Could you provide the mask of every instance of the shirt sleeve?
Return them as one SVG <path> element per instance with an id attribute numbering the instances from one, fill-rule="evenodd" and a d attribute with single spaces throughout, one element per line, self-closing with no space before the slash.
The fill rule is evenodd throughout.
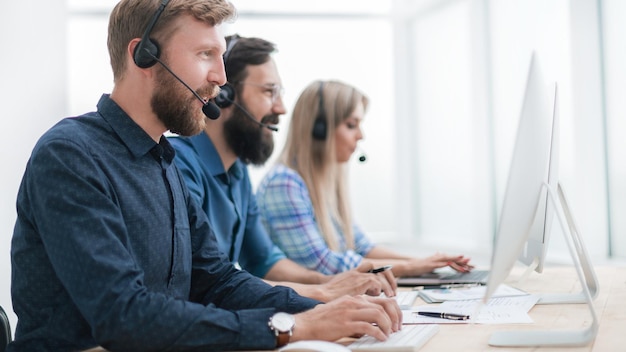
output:
<path id="1" fill-rule="evenodd" d="M 328 247 L 318 228 L 308 191 L 303 179 L 294 171 L 283 166 L 279 166 L 267 175 L 258 188 L 257 197 L 263 220 L 272 240 L 278 245 L 289 258 L 307 268 L 326 274 L 336 274 L 354 268 L 359 265 L 363 257 L 352 249 L 345 249 L 338 251 L 331 251 Z M 360 246 L 366 250 L 367 246 L 361 238 Z"/>
<path id="2" fill-rule="evenodd" d="M 255 276 L 263 278 L 272 267 L 280 260 L 286 258 L 285 254 L 270 238 L 266 230 L 261 221 L 259 210 L 255 196 L 250 192 L 248 211 L 245 227 L 241 253 L 240 258 L 240 263 L 243 269 L 247 270 Z"/>
<path id="3" fill-rule="evenodd" d="M 355 241 L 355 251 L 363 257 L 366 257 L 368 253 L 372 250 L 375 245 L 365 234 L 357 224 L 353 225 L 353 230 Z"/>

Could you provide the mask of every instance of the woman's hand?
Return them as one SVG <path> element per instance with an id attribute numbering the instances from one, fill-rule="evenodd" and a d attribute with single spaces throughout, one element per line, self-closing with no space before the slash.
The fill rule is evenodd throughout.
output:
<path id="1" fill-rule="evenodd" d="M 433 255 L 425 258 L 419 258 L 407 259 L 406 262 L 399 265 L 394 265 L 393 271 L 396 276 L 416 276 L 434 271 L 436 269 L 448 266 L 459 272 L 470 272 L 475 267 L 470 263 L 470 258 L 460 255 L 450 255 L 439 253 Z"/>

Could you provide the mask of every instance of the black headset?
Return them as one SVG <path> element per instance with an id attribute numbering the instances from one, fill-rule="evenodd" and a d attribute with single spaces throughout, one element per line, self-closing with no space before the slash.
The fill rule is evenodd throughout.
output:
<path id="1" fill-rule="evenodd" d="M 218 118 L 220 115 L 220 111 L 216 104 L 209 101 L 206 101 L 194 90 L 178 76 L 160 59 L 160 49 L 158 43 L 149 37 L 157 21 L 170 0 L 162 0 L 161 4 L 150 21 L 140 41 L 136 46 L 133 53 L 133 60 L 138 67 L 145 69 L 153 66 L 157 63 L 161 64 L 171 75 L 183 85 L 203 104 L 202 111 L 206 117 L 213 120 Z"/>
<path id="2" fill-rule="evenodd" d="M 227 83 L 220 87 L 220 91 L 214 99 L 216 105 L 221 108 L 226 108 L 232 105 L 235 100 L 236 93 L 234 88 L 231 84 Z M 236 34 L 234 34 L 229 41 L 225 52 L 223 56 L 224 66 L 226 67 L 229 61 L 229 58 L 232 52 L 240 37 Z"/>
<path id="3" fill-rule="evenodd" d="M 318 90 L 319 100 L 318 113 L 313 125 L 312 134 L 313 138 L 317 140 L 325 140 L 327 136 L 328 124 L 324 108 L 324 101 L 323 97 L 324 87 L 324 83 L 325 82 L 321 81 Z"/>
<path id="4" fill-rule="evenodd" d="M 133 58 L 136 65 L 141 68 L 148 68 L 156 64 L 157 62 L 156 58 L 160 58 L 160 49 L 157 42 L 149 37 L 158 19 L 166 7 L 170 0 L 162 0 L 161 4 L 150 21 L 140 41 L 135 48 L 133 54 Z"/>

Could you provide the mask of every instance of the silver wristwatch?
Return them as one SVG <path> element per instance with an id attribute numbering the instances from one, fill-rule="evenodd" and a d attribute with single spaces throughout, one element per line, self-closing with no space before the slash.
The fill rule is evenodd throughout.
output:
<path id="1" fill-rule="evenodd" d="M 292 336 L 293 330 L 295 326 L 295 319 L 293 315 L 286 313 L 282 312 L 278 312 L 273 315 L 269 320 L 268 324 L 271 330 L 275 332 L 276 338 L 276 347 L 281 347 L 289 343 L 290 337 Z"/>

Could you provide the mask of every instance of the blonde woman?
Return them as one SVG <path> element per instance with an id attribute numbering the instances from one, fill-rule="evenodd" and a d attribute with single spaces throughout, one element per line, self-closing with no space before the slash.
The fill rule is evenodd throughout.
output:
<path id="1" fill-rule="evenodd" d="M 368 98 L 356 88 L 338 81 L 315 81 L 306 87 L 295 104 L 286 143 L 277 163 L 268 173 L 259 185 L 257 199 L 264 223 L 272 239 L 290 259 L 308 268 L 327 274 L 334 274 L 354 268 L 364 261 L 368 261 L 377 266 L 391 265 L 394 276 L 413 276 L 429 272 L 437 268 L 448 266 L 462 272 L 471 270 L 469 259 L 461 255 L 436 254 L 426 258 L 416 258 L 405 256 L 371 242 L 353 221 L 349 199 L 347 180 L 347 163 L 362 138 L 361 124 L 368 106 Z"/>

